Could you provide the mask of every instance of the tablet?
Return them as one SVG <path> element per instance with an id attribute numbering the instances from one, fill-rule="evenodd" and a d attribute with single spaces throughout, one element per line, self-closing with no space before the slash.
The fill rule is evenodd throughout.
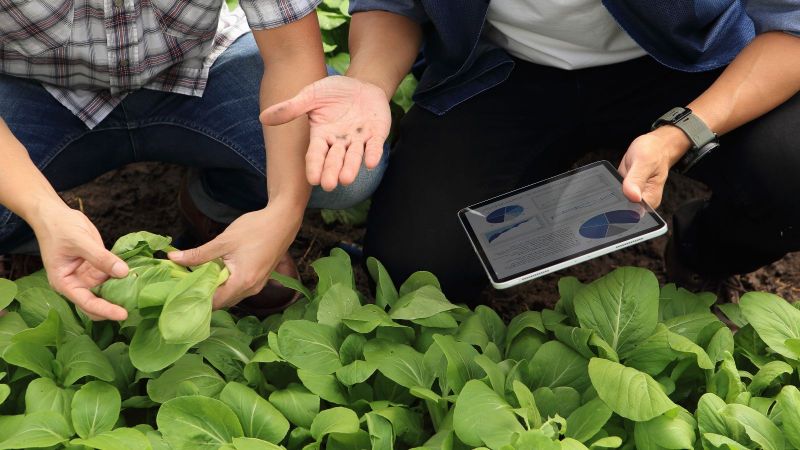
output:
<path id="1" fill-rule="evenodd" d="M 628 201 L 622 192 L 622 177 L 608 161 L 598 161 L 462 209 L 458 216 L 493 286 L 500 289 L 509 287 L 666 233 L 667 226 L 664 220 L 644 202 L 636 203 Z"/>

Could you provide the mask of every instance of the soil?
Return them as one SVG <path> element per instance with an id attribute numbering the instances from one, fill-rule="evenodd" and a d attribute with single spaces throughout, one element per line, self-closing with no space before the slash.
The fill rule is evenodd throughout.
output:
<path id="1" fill-rule="evenodd" d="M 137 163 L 106 174 L 91 183 L 64 193 L 64 197 L 73 207 L 80 207 L 97 226 L 108 246 L 118 237 L 129 232 L 144 230 L 178 237 L 184 232 L 176 205 L 176 197 L 183 171 L 180 167 L 156 163 Z M 631 265 L 648 268 L 656 274 L 662 283 L 666 282 L 661 255 L 668 237 L 663 237 L 598 258 L 507 290 L 500 291 L 489 288 L 482 293 L 483 302 L 493 307 L 507 317 L 528 309 L 536 310 L 553 305 L 558 298 L 557 280 L 564 276 L 574 276 L 583 281 L 590 281 L 618 267 Z M 318 211 L 309 211 L 291 251 L 300 268 L 302 277 L 306 284 L 313 284 L 315 278 L 309 263 L 324 255 L 340 242 L 358 243 L 364 235 L 364 228 L 339 224 L 325 225 Z M 746 291 L 757 290 L 775 293 L 789 300 L 800 300 L 800 251 L 753 273 L 736 277 L 727 282 L 719 293 L 721 301 L 737 301 L 740 295 Z M 664 202 L 659 211 L 668 222 L 677 206 L 690 199 L 708 195 L 707 188 L 687 178 L 676 175 L 671 176 L 666 188 Z M 368 290 L 367 274 L 358 265 L 355 269 L 358 284 L 364 293 Z"/>

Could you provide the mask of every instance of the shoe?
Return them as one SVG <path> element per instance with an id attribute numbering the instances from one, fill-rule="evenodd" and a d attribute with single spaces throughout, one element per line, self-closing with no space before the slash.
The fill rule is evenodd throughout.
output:
<path id="1" fill-rule="evenodd" d="M 194 203 L 189 193 L 188 183 L 185 178 L 179 191 L 178 202 L 179 210 L 186 229 L 186 235 L 181 238 L 186 246 L 195 246 L 210 241 L 224 231 L 227 225 L 213 220 L 201 212 Z M 243 300 L 230 310 L 238 315 L 253 315 L 262 319 L 271 314 L 281 312 L 300 298 L 300 293 L 284 286 L 276 280 L 270 279 L 260 293 Z M 300 279 L 298 268 L 288 252 L 279 261 L 275 271 L 290 278 Z"/>
<path id="2" fill-rule="evenodd" d="M 675 284 L 679 287 L 695 293 L 704 292 L 712 292 L 720 299 L 727 301 L 737 301 L 740 295 L 746 291 L 737 275 L 720 275 L 702 274 L 694 270 L 680 260 L 679 250 L 674 237 L 669 237 L 663 255 L 665 269 L 667 281 Z"/>

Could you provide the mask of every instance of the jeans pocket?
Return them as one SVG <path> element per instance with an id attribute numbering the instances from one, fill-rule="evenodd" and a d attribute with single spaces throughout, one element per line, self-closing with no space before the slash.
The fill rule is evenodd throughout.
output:
<path id="1" fill-rule="evenodd" d="M 35 56 L 64 46 L 70 41 L 74 16 L 74 0 L 60 0 L 56 1 L 36 0 L 0 0 L 0 45 L 27 56 Z"/>
<path id="2" fill-rule="evenodd" d="M 221 9 L 226 2 L 218 0 L 151 0 L 157 20 L 166 34 L 181 39 L 190 39 L 211 40 L 216 35 Z"/>

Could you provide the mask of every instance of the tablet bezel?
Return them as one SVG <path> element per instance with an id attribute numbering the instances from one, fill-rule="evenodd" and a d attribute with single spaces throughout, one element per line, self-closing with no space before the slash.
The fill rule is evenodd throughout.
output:
<path id="1" fill-rule="evenodd" d="M 613 251 L 666 233 L 667 229 L 667 224 L 653 209 L 643 201 L 640 203 L 657 224 L 637 232 L 549 262 L 502 278 L 498 277 L 496 272 L 485 252 L 481 243 L 466 216 L 469 211 L 480 208 L 519 194 L 600 166 L 604 167 L 617 180 L 622 184 L 623 178 L 608 160 L 600 160 L 494 197 L 461 209 L 458 213 L 458 217 L 493 286 L 502 289 L 587 260 Z"/>

